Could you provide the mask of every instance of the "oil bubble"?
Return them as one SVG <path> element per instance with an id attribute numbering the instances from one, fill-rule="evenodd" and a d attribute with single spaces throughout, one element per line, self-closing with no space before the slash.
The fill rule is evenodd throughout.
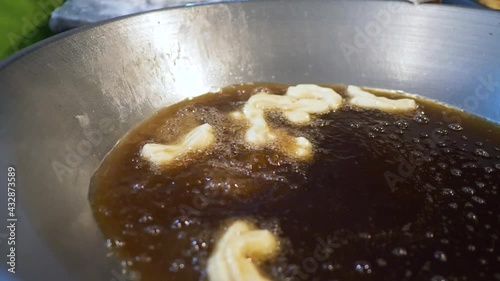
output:
<path id="1" fill-rule="evenodd" d="M 419 124 L 427 124 L 431 121 L 430 120 L 426 115 L 420 114 L 418 115 L 414 118 L 415 119 L 413 120 Z"/>
<path id="2" fill-rule="evenodd" d="M 371 235 L 368 233 L 366 233 L 362 232 L 364 233 L 359 233 L 358 236 L 363 239 L 371 239 Z"/>
<path id="3" fill-rule="evenodd" d="M 136 256 L 134 257 L 135 261 L 144 263 L 148 263 L 152 261 L 152 258 L 150 256 L 143 254 L 142 255 Z"/>
<path id="4" fill-rule="evenodd" d="M 152 226 L 148 226 L 144 229 L 145 231 L 146 232 L 151 235 L 156 236 L 160 235 L 161 233 L 162 232 L 160 227 L 158 226 L 154 226 L 154 225 Z"/>
<path id="5" fill-rule="evenodd" d="M 463 130 L 462 126 L 460 124 L 454 123 L 452 123 L 448 125 L 449 128 L 454 131 L 459 131 Z"/>
<path id="6" fill-rule="evenodd" d="M 481 188 L 485 187 L 487 185 L 483 182 L 477 181 L 475 182 L 478 187 Z"/>
<path id="7" fill-rule="evenodd" d="M 393 123 L 399 128 L 403 130 L 407 129 L 409 127 L 409 123 L 405 120 L 399 120 Z"/>
<path id="8" fill-rule="evenodd" d="M 474 213 L 470 212 L 468 213 L 467 213 L 466 217 L 473 220 L 477 220 L 477 217 Z"/>
<path id="9" fill-rule="evenodd" d="M 462 170 L 456 168 L 452 168 L 450 171 L 452 175 L 457 176 L 461 176 L 462 174 Z"/>
<path id="10" fill-rule="evenodd" d="M 453 190 L 448 188 L 444 188 L 442 191 L 443 196 L 444 195 L 451 196 L 455 195 L 455 192 Z"/>
<path id="11" fill-rule="evenodd" d="M 472 196 L 471 199 L 477 203 L 480 204 L 484 204 L 485 202 L 485 200 L 481 198 L 476 196 Z"/>
<path id="12" fill-rule="evenodd" d="M 446 169 L 448 166 L 446 163 L 440 162 L 437 164 L 441 169 Z"/>
<path id="13" fill-rule="evenodd" d="M 352 128 L 357 129 L 361 127 L 361 124 L 356 122 L 355 123 L 351 123 L 350 126 Z"/>
<path id="14" fill-rule="evenodd" d="M 479 148 L 474 150 L 474 154 L 481 157 L 488 158 L 490 157 L 489 153 L 483 149 L 482 149 Z"/>
<path id="15" fill-rule="evenodd" d="M 439 128 L 435 130 L 436 133 L 442 135 L 443 135 L 443 136 L 448 134 L 448 131 L 445 129 Z"/>
<path id="16" fill-rule="evenodd" d="M 441 251 L 435 251 L 433 255 L 435 259 L 442 262 L 446 262 L 447 261 L 447 257 L 445 253 Z"/>
<path id="17" fill-rule="evenodd" d="M 183 261 L 181 260 L 177 260 L 173 262 L 169 268 L 170 271 L 173 272 L 177 272 L 185 268 L 185 265 Z"/>
<path id="18" fill-rule="evenodd" d="M 472 195 L 475 194 L 475 190 L 469 187 L 462 187 L 461 189 L 464 193 Z"/>
<path id="19" fill-rule="evenodd" d="M 355 262 L 355 271 L 361 274 L 368 274 L 372 273 L 371 265 L 366 261 L 359 261 Z"/>
<path id="20" fill-rule="evenodd" d="M 148 215 L 146 215 L 142 216 L 141 218 L 139 218 L 138 222 L 141 223 L 145 223 L 149 221 L 152 221 L 153 220 L 152 216 Z"/>
<path id="21" fill-rule="evenodd" d="M 407 255 L 407 250 L 401 247 L 398 247 L 396 248 L 392 251 L 393 255 L 397 256 L 398 257 L 402 257 Z"/>
<path id="22" fill-rule="evenodd" d="M 381 267 L 383 267 L 387 265 L 387 261 L 381 258 L 377 258 L 379 259 L 376 259 L 377 264 Z"/>
<path id="23" fill-rule="evenodd" d="M 384 127 L 381 125 L 374 125 L 376 126 L 372 126 L 370 129 L 374 132 L 380 133 L 384 133 L 385 131 Z"/>

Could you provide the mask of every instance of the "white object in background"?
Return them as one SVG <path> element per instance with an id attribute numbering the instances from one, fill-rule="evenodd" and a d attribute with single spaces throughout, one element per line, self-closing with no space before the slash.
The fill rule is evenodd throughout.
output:
<path id="1" fill-rule="evenodd" d="M 147 11 L 164 8 L 191 5 L 206 3 L 211 3 L 220 2 L 220 0 L 206 0 L 202 1 L 198 0 L 67 0 L 62 6 L 58 8 L 52 13 L 49 25 L 52 31 L 57 33 L 88 24 L 126 15 Z"/>

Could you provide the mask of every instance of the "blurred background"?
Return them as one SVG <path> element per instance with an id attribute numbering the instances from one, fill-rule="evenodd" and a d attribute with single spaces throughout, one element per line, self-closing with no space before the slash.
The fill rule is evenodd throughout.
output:
<path id="1" fill-rule="evenodd" d="M 63 0 L 46 1 L 38 0 L 17 0 L 13 1 L 7 0 L 0 0 L 0 60 L 18 50 L 23 48 L 43 39 L 53 35 L 48 25 L 49 18 L 52 11 L 63 3 Z"/>
<path id="2" fill-rule="evenodd" d="M 216 2 L 221 0 L 101 0 L 0 0 L 0 60 L 14 53 L 19 50 L 58 33 L 80 26 L 119 16 L 160 8 Z M 425 0 L 409 0 L 413 2 L 440 2 L 444 4 L 465 5 L 482 8 L 500 9 L 500 0 L 477 0 L 478 2 L 471 0 L 443 0 L 439 1 Z"/>

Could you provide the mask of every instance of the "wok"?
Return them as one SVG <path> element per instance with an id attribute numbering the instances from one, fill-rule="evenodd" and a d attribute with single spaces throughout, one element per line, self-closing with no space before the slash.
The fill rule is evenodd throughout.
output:
<path id="1" fill-rule="evenodd" d="M 489 11 L 437 5 L 415 6 L 404 2 L 356 1 L 291 1 L 287 0 L 209 5 L 144 13 L 69 32 L 45 41 L 8 59 L 0 67 L 0 144 L 1 219 L 6 224 L 6 188 L 7 166 L 14 165 L 17 172 L 16 274 L 8 276 L 9 280 L 126 280 L 119 276 L 120 268 L 117 258 L 107 256 L 103 237 L 97 227 L 88 203 L 89 178 L 105 155 L 123 134 L 140 121 L 162 107 L 228 84 L 256 81 L 291 83 L 339 83 L 404 90 L 456 106 L 500 123 L 500 14 Z M 7 229 L 2 225 L 0 243 L 2 257 L 7 251 Z"/>

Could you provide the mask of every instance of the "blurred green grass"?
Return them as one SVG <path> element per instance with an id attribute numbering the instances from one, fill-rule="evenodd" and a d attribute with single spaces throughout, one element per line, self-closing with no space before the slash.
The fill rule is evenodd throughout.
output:
<path id="1" fill-rule="evenodd" d="M 0 60 L 21 49 L 53 35 L 48 26 L 48 21 L 51 13 L 55 8 L 63 3 L 63 0 L 0 0 Z"/>

